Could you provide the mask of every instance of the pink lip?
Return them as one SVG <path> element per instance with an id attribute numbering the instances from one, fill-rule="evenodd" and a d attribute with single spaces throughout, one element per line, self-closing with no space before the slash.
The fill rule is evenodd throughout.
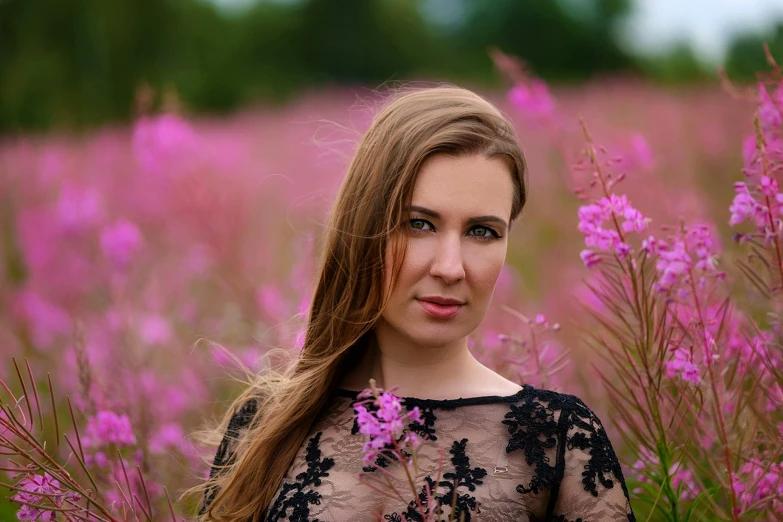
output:
<path id="1" fill-rule="evenodd" d="M 459 304 L 455 304 L 445 305 L 423 300 L 417 299 L 417 300 L 427 314 L 438 319 L 448 319 L 456 316 L 459 312 L 463 305 Z"/>

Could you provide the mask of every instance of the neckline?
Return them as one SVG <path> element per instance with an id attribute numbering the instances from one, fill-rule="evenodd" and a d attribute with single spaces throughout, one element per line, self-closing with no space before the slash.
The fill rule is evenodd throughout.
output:
<path id="1" fill-rule="evenodd" d="M 504 396 L 498 395 L 488 395 L 472 397 L 462 397 L 451 399 L 433 399 L 413 397 L 400 397 L 406 404 L 413 406 L 418 405 L 432 407 L 439 407 L 449 409 L 460 406 L 489 404 L 507 402 L 505 403 L 515 402 L 521 399 L 523 395 L 533 388 L 525 383 L 520 390 L 511 395 Z M 337 396 L 344 397 L 356 400 L 360 391 L 350 390 L 342 388 L 336 388 L 333 393 Z"/>

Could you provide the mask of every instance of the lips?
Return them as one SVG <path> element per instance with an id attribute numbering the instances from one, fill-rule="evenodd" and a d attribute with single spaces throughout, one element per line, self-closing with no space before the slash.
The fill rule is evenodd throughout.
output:
<path id="1" fill-rule="evenodd" d="M 445 297 L 437 296 L 424 296 L 417 298 L 422 301 L 426 301 L 442 305 L 464 305 L 464 302 L 454 298 Z"/>
<path id="2" fill-rule="evenodd" d="M 457 315 L 463 307 L 462 303 L 456 300 L 450 300 L 452 304 L 444 304 L 422 299 L 417 299 L 417 300 L 425 312 L 432 317 L 438 319 L 450 319 Z M 447 299 L 439 299 L 442 301 L 450 301 Z"/>

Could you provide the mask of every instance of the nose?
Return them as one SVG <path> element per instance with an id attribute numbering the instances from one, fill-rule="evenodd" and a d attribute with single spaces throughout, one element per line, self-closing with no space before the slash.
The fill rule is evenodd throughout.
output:
<path id="1" fill-rule="evenodd" d="M 431 265 L 430 272 L 430 276 L 441 278 L 448 284 L 453 284 L 465 278 L 465 273 L 461 249 L 461 237 L 457 235 L 453 237 L 449 235 L 442 235 L 442 239 L 438 242 Z"/>

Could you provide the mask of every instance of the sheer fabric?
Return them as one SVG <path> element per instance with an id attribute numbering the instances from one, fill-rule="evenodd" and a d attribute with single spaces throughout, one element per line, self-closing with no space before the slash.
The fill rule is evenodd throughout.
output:
<path id="1" fill-rule="evenodd" d="M 578 397 L 527 386 L 514 395 L 438 400 L 403 398 L 407 409 L 419 406 L 425 425 L 410 425 L 425 440 L 417 453 L 420 472 L 418 477 L 419 497 L 423 502 L 425 480 L 437 494 L 445 520 L 454 508 L 454 520 L 495 522 L 504 521 L 542 522 L 635 521 L 620 465 L 600 420 Z M 422 520 L 409 486 L 401 481 L 397 487 L 402 499 L 390 498 L 358 480 L 361 472 L 375 485 L 374 477 L 383 480 L 379 466 L 402 478 L 400 463 L 379 458 L 369 466 L 362 461 L 363 435 L 359 433 L 352 407 L 358 392 L 336 390 L 312 427 L 266 513 L 265 520 L 338 522 L 379 520 L 393 522 Z M 214 460 L 217 467 L 231 460 L 234 445 L 256 413 L 256 402 L 251 400 L 235 413 Z M 215 491 L 205 495 L 204 507 L 214 498 Z M 440 448 L 444 448 L 442 466 L 438 472 Z"/>

